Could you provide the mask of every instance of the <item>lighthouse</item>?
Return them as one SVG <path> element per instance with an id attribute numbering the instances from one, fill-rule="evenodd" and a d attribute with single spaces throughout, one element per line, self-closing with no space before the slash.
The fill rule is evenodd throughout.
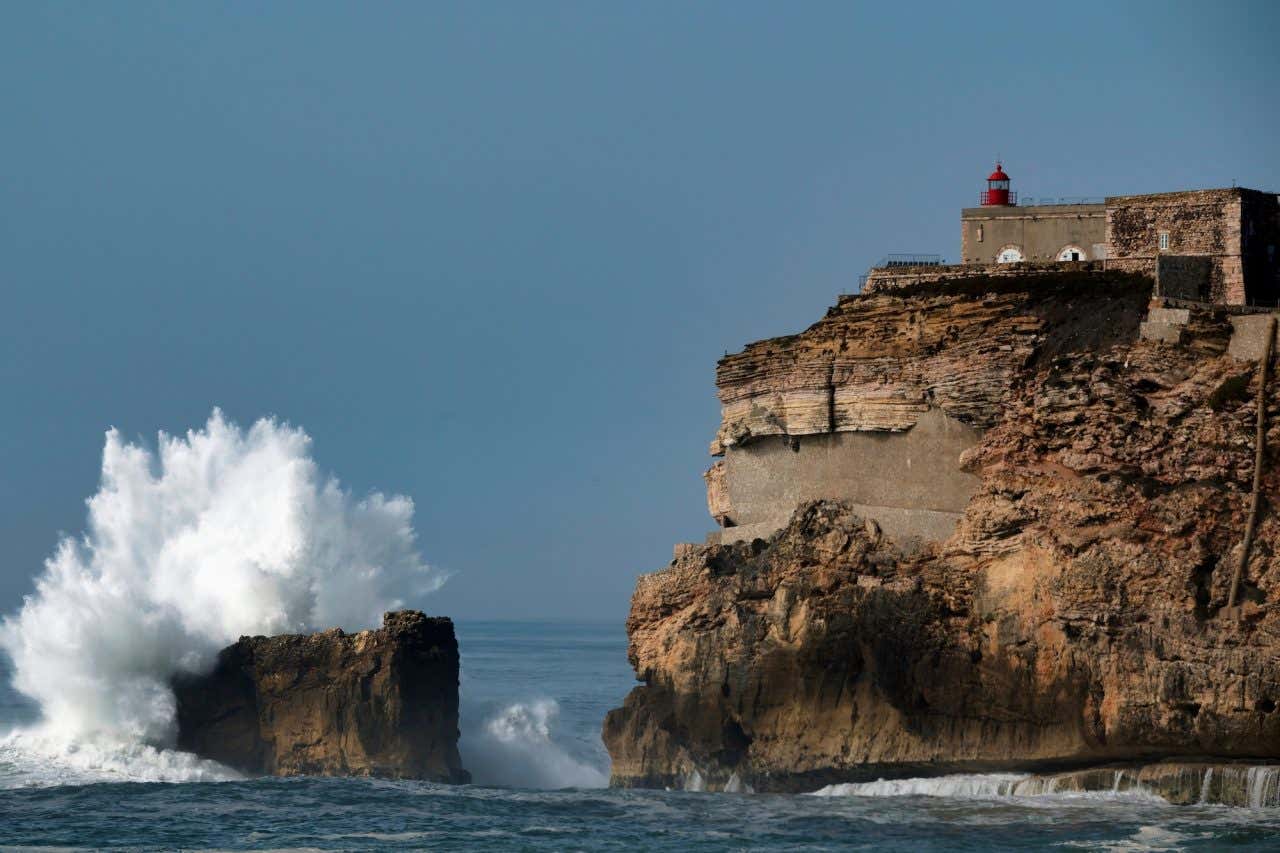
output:
<path id="1" fill-rule="evenodd" d="M 980 206 L 1005 206 L 1016 205 L 1016 193 L 1010 193 L 1010 177 L 1003 171 L 1001 163 L 997 161 L 995 169 L 988 177 L 988 189 L 980 194 Z"/>

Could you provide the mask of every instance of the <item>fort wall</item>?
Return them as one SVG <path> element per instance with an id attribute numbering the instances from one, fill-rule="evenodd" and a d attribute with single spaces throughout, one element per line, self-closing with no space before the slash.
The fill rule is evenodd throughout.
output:
<path id="1" fill-rule="evenodd" d="M 1103 204 L 1069 204 L 1021 207 L 1015 206 L 991 206 L 963 209 L 961 214 L 962 234 L 962 258 L 965 263 L 994 263 L 1003 249 L 1011 247 L 1017 249 L 1026 262 L 1057 261 L 1064 250 L 1074 247 L 1080 250 L 1079 260 L 1097 260 L 1106 256 L 1105 208 Z"/>
<path id="2" fill-rule="evenodd" d="M 1106 265 L 1100 261 L 1070 262 L 1042 262 L 1015 263 L 976 263 L 907 267 L 878 267 L 870 270 L 862 286 L 862 293 L 873 293 L 888 289 L 924 284 L 940 283 L 971 278 L 1014 278 L 1030 274 L 1066 272 L 1104 273 Z"/>
<path id="3" fill-rule="evenodd" d="M 1106 238 L 1110 268 L 1155 274 L 1162 255 L 1200 256 L 1209 259 L 1208 285 L 1198 298 L 1215 303 L 1242 305 L 1257 304 L 1274 305 L 1280 297 L 1280 202 L 1274 194 L 1238 188 L 1108 198 L 1106 205 Z"/>
<path id="4" fill-rule="evenodd" d="M 1199 301 L 1204 301 L 1208 299 L 1213 267 L 1212 258 L 1200 256 L 1168 255 L 1157 255 L 1154 271 L 1155 275 L 1154 296 Z"/>
<path id="5" fill-rule="evenodd" d="M 1239 254 L 1241 223 L 1241 199 L 1239 190 L 1207 190 L 1108 198 L 1106 209 L 1106 240 L 1113 268 L 1155 275 L 1157 258 L 1161 253 L 1208 257 L 1211 263 L 1207 296 L 1209 301 L 1242 304 L 1245 300 L 1243 272 Z"/>

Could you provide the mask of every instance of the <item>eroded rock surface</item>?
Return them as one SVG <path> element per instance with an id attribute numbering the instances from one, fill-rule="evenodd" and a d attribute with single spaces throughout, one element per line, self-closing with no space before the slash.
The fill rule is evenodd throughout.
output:
<path id="1" fill-rule="evenodd" d="M 178 703 L 179 747 L 251 774 L 286 775 L 352 775 L 423 779 L 455 783 L 469 782 L 457 750 L 459 654 L 451 620 L 408 610 L 385 614 L 383 628 L 347 634 L 337 628 L 311 635 L 244 637 L 220 653 L 215 669 L 206 676 L 181 678 L 173 684 Z"/>
<path id="2" fill-rule="evenodd" d="M 1084 347 L 1102 347 L 1134 337 L 1152 285 L 1142 276 L 1115 273 L 1104 277 L 1096 274 L 1030 274 L 1017 278 L 990 278 L 886 290 L 873 295 L 843 296 L 824 318 L 801 334 L 759 341 L 719 361 L 716 378 L 723 419 L 710 449 L 714 456 L 741 442 L 769 435 L 799 436 L 835 432 L 907 430 L 932 406 L 971 426 L 986 428 L 1000 420 L 1003 404 L 1030 360 Z"/>
<path id="3" fill-rule="evenodd" d="M 1130 290 L 1028 293 L 1024 290 L 949 290 L 843 300 L 835 311 L 851 317 L 865 307 L 856 341 L 809 346 L 799 337 L 752 346 L 721 370 L 725 417 L 719 441 L 748 440 L 779 419 L 738 415 L 756 404 L 791 417 L 788 389 L 833 371 L 857 388 L 879 387 L 876 399 L 939 407 L 986 430 L 960 463 L 981 481 L 950 539 L 904 556 L 876 525 L 837 501 L 806 502 L 773 537 L 729 545 L 682 546 L 670 567 L 639 579 L 627 624 L 632 665 L 642 682 L 604 723 L 615 785 L 809 790 L 837 782 L 1000 769 L 1051 771 L 1110 762 L 1182 757 L 1280 758 L 1280 527 L 1273 508 L 1280 486 L 1280 392 L 1270 384 L 1263 505 L 1238 612 L 1223 612 L 1240 547 L 1253 471 L 1257 364 L 1226 354 L 1232 326 L 1224 316 L 1196 315 L 1178 345 L 1138 340 Z M 877 407 L 874 421 L 893 430 L 913 409 L 896 405 Z M 854 346 L 871 362 L 841 367 Z"/>

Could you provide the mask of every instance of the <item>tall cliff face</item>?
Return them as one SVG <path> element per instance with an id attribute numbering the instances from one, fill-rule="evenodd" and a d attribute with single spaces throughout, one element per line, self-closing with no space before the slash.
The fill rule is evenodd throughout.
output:
<path id="1" fill-rule="evenodd" d="M 214 670 L 205 676 L 179 678 L 173 686 L 178 701 L 178 747 L 254 775 L 354 775 L 423 779 L 455 783 L 469 782 L 457 750 L 459 658 L 452 622 L 446 618 L 429 618 L 416 610 L 386 613 L 383 628 L 349 635 L 337 629 L 310 635 L 243 638 L 221 652 Z"/>
<path id="2" fill-rule="evenodd" d="M 724 528 L 714 539 L 724 543 L 767 536 L 784 526 L 794 507 L 806 499 L 839 498 L 875 521 L 905 550 L 949 537 L 978 485 L 978 478 L 961 470 L 958 457 L 1002 418 L 1015 388 L 1029 370 L 1062 351 L 1102 349 L 1135 337 L 1151 285 L 1141 277 L 1091 271 L 965 280 L 842 298 L 825 318 L 800 335 L 760 342 L 720 361 L 717 377 L 723 416 L 711 453 L 724 456 L 708 473 L 708 500 L 713 515 Z"/>
<path id="3" fill-rule="evenodd" d="M 1143 294 L 1125 279 L 1088 285 L 1021 280 L 850 298 L 804 335 L 758 344 L 721 364 L 725 417 L 718 443 L 749 441 L 772 427 L 794 434 L 821 422 L 799 417 L 804 377 L 831 376 L 827 400 L 860 399 L 861 421 L 893 429 L 933 406 L 983 430 L 955 465 L 979 480 L 949 538 L 906 554 L 878 524 L 843 501 L 803 503 L 777 534 L 731 544 L 680 547 L 670 567 L 639 579 L 628 621 L 630 660 L 642 682 L 604 724 L 616 785 L 811 790 L 826 783 L 963 770 L 1042 769 L 1177 756 L 1280 758 L 1280 527 L 1270 503 L 1280 491 L 1280 394 L 1270 385 L 1263 509 L 1245 577 L 1242 609 L 1223 612 L 1242 537 L 1253 472 L 1258 363 L 1227 355 L 1232 329 L 1227 317 L 1195 313 L 1176 346 L 1136 339 Z"/>

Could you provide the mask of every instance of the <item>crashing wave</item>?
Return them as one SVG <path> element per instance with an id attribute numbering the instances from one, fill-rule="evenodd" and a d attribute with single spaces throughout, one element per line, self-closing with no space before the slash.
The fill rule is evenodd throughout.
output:
<path id="1" fill-rule="evenodd" d="M 418 557 L 412 522 L 414 505 L 408 497 L 373 494 L 358 500 L 320 472 L 310 456 L 310 439 L 302 430 L 265 418 L 244 431 L 215 409 L 204 428 L 177 437 L 160 433 L 155 451 L 126 441 L 114 429 L 106 434 L 99 491 L 88 501 L 87 531 L 79 538 L 63 537 L 19 612 L 0 622 L 0 647 L 13 659 L 13 686 L 39 704 L 41 723 L 5 738 L 6 762 L 17 766 L 31 750 L 71 773 L 145 779 L 205 778 L 223 773 L 165 749 L 173 743 L 175 704 L 168 682 L 175 673 L 207 669 L 218 650 L 245 634 L 278 634 L 338 626 L 354 630 L 378 624 L 382 613 L 437 589 L 445 578 Z"/>
<path id="2" fill-rule="evenodd" d="M 466 726 L 459 744 L 464 763 L 477 784 L 543 789 L 580 788 L 601 788 L 608 784 L 608 772 L 574 756 L 554 738 L 559 712 L 558 702 L 546 698 L 528 702 L 511 703 L 490 716 L 478 727 Z"/>
<path id="3" fill-rule="evenodd" d="M 1017 798 L 1053 798 L 1120 799 L 1182 804 L 1213 804 L 1252 808 L 1280 807 L 1280 765 L 1209 764 L 1168 762 L 1129 768 L 1104 768 L 1049 775 L 1013 774 L 959 774 L 928 778 L 914 778 L 828 785 L 812 794 L 827 797 L 874 797 L 921 796 L 984 799 Z"/>

